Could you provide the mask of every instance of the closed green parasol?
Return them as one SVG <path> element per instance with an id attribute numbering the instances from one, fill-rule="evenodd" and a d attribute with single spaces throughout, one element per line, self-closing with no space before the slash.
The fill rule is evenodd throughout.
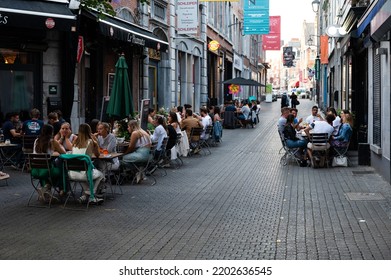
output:
<path id="1" fill-rule="evenodd" d="M 121 119 L 129 116 L 133 114 L 133 106 L 131 90 L 128 73 L 128 66 L 126 62 L 125 58 L 122 54 L 118 60 L 115 66 L 116 68 L 114 80 L 109 102 L 107 108 L 106 112 L 109 116 L 114 118 Z"/>

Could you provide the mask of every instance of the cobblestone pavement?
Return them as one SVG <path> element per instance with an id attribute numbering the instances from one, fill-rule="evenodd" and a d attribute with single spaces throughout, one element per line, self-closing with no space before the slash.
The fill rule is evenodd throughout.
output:
<path id="1" fill-rule="evenodd" d="M 8 186 L 0 187 L 1 218 L 0 223 L 0 259 L 241 259 L 391 259 L 391 187 L 369 166 L 359 166 L 340 168 L 316 169 L 299 167 L 291 163 L 284 167 L 279 164 L 281 146 L 276 129 L 280 106 L 279 102 L 262 103 L 261 122 L 253 129 L 224 130 L 223 141 L 219 147 L 213 147 L 211 155 L 184 158 L 184 166 L 179 169 L 168 169 L 168 175 L 164 177 L 158 176 L 156 185 L 151 186 L 148 180 L 138 185 L 122 185 L 124 194 L 86 211 L 72 211 L 57 205 L 51 209 L 25 207 L 31 190 L 29 174 L 6 169 L 11 175 Z M 313 102 L 300 99 L 299 116 L 308 116 Z"/>

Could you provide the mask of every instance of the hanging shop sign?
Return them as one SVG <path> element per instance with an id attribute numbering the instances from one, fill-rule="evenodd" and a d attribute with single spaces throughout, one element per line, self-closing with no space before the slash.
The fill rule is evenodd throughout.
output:
<path id="1" fill-rule="evenodd" d="M 220 43 L 218 41 L 214 40 L 210 41 L 208 45 L 208 49 L 211 51 L 217 51 L 220 47 Z"/>

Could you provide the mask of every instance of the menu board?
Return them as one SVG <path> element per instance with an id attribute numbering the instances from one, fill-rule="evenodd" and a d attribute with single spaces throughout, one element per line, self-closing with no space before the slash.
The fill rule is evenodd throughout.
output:
<path id="1" fill-rule="evenodd" d="M 143 99 L 141 102 L 141 109 L 140 111 L 141 113 L 140 117 L 141 121 L 141 127 L 142 129 L 147 130 L 148 116 L 150 104 L 150 99 Z"/>

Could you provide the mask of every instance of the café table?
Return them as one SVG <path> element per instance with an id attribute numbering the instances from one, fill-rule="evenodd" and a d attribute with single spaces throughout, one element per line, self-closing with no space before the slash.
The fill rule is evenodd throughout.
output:
<path id="1" fill-rule="evenodd" d="M 91 156 L 93 161 L 99 160 L 102 164 L 98 165 L 101 167 L 101 171 L 104 175 L 106 179 L 105 184 L 107 183 L 112 193 L 114 199 L 115 189 L 113 191 L 113 188 L 112 183 L 110 179 L 110 175 L 114 174 L 115 171 L 118 171 L 112 169 L 112 161 L 113 159 L 122 157 L 124 153 L 120 152 L 113 152 L 111 153 L 100 153 L 99 157 L 94 156 L 96 155 Z M 119 184 L 116 184 L 116 186 L 119 186 L 122 195 L 122 190 Z M 118 179 L 116 182 L 118 183 Z M 118 169 L 119 172 L 119 167 Z"/>

